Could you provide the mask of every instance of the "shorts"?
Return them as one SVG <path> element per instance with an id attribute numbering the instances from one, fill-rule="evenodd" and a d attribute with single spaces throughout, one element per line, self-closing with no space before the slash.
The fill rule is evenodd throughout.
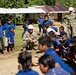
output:
<path id="1" fill-rule="evenodd" d="M 9 38 L 5 37 L 5 47 L 9 46 L 8 45 L 8 39 Z"/>
<path id="2" fill-rule="evenodd" d="M 14 48 L 14 43 L 12 44 L 8 44 L 9 49 L 10 48 Z"/>

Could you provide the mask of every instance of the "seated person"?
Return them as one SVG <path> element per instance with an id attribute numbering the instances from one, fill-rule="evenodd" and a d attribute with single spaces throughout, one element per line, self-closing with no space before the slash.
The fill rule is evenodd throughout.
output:
<path id="1" fill-rule="evenodd" d="M 23 50 L 26 50 L 27 47 L 29 50 L 29 47 L 31 51 L 32 49 L 37 50 L 38 48 L 38 40 L 37 42 L 38 38 L 37 34 L 34 30 L 34 29 L 33 25 L 29 25 L 28 28 L 28 32 L 25 33 L 23 37 L 23 45 L 22 43 Z"/>
<path id="2" fill-rule="evenodd" d="M 32 63 L 32 57 L 31 53 L 27 52 L 28 51 L 24 51 L 20 53 L 19 52 L 18 61 L 21 65 L 22 66 L 22 70 L 21 70 L 15 75 L 39 75 L 37 72 L 31 69 Z"/>
<path id="3" fill-rule="evenodd" d="M 62 49 L 63 57 L 67 57 L 68 53 L 70 53 L 70 49 L 73 45 L 71 41 L 71 38 L 67 37 L 67 33 L 63 33 L 62 36 L 62 41 L 61 41 L 63 44 Z M 66 54 L 65 55 L 65 53 L 66 53 Z"/>
<path id="4" fill-rule="evenodd" d="M 60 26 L 59 29 L 60 34 L 59 37 L 63 36 L 61 35 L 65 33 L 64 28 L 63 26 Z"/>
<path id="5" fill-rule="evenodd" d="M 55 67 L 55 63 L 53 57 L 50 55 L 44 55 L 40 57 L 38 61 L 40 66 L 40 70 L 41 70 L 43 74 L 48 75 L 70 75 L 70 73 L 69 73 L 60 67 Z"/>
<path id="6" fill-rule="evenodd" d="M 72 42 L 73 46 L 71 47 L 71 51 L 73 51 L 73 57 L 76 62 L 76 36 L 75 36 L 73 37 L 72 38 Z"/>
<path id="7" fill-rule="evenodd" d="M 51 55 L 54 59 L 56 68 L 57 67 L 61 67 L 60 66 L 65 70 L 68 71 L 71 75 L 75 75 L 75 73 L 71 67 L 64 62 L 54 50 L 55 49 L 49 48 L 51 47 L 50 40 L 48 37 L 43 37 L 39 38 L 39 49 L 42 53 L 43 51 L 45 56 L 45 54 Z"/>

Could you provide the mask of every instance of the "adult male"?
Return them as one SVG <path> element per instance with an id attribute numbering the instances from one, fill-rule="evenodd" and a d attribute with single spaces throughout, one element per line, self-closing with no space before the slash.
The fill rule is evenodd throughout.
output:
<path id="1" fill-rule="evenodd" d="M 73 7 L 70 7 L 69 10 L 69 14 L 64 17 L 66 18 L 64 18 L 67 25 L 68 35 L 69 36 L 71 37 L 76 36 L 76 15 L 75 15 Z"/>
<path id="2" fill-rule="evenodd" d="M 8 18 L 7 18 L 6 22 L 3 27 L 3 29 L 5 32 L 5 34 L 4 35 L 6 40 L 5 41 L 5 45 L 6 49 L 5 47 L 5 52 L 7 53 L 8 41 L 8 37 L 9 29 L 10 27 L 14 28 L 13 32 L 15 33 L 15 30 L 16 28 L 13 22 L 12 23 L 12 18 L 10 17 Z"/>
<path id="3" fill-rule="evenodd" d="M 29 25 L 28 28 L 28 32 L 25 33 L 23 37 L 23 45 L 22 43 L 23 50 L 26 50 L 27 47 L 31 49 L 37 50 L 38 48 L 38 40 L 37 42 L 38 38 L 38 37 L 36 33 L 34 33 L 36 32 L 32 30 L 34 29 L 33 25 Z"/>

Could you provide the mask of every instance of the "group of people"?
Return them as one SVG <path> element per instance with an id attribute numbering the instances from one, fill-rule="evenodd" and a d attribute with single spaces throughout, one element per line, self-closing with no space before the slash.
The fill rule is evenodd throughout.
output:
<path id="1" fill-rule="evenodd" d="M 3 54 L 5 54 L 9 53 L 14 52 L 14 40 L 15 32 L 15 28 L 16 28 L 13 22 L 12 23 L 12 18 L 10 17 L 6 19 L 6 22 L 3 26 L 0 20 L 0 38 L 2 49 Z M 4 40 L 5 40 L 5 41 L 4 42 Z"/>
<path id="2" fill-rule="evenodd" d="M 30 25 L 27 21 L 25 24 L 24 33 L 22 35 L 23 43 L 22 48 L 23 46 L 23 52 L 20 53 L 18 58 L 18 62 L 22 65 L 22 70 L 21 70 L 15 75 L 29 74 L 27 75 L 33 74 L 31 75 L 35 74 L 33 75 L 40 75 L 37 72 L 31 69 L 32 65 L 37 65 L 35 64 L 32 62 L 32 55 L 28 52 L 25 50 L 30 50 L 26 48 L 31 48 L 32 51 L 32 49 L 39 50 L 41 53 L 44 52 L 44 55 L 40 57 L 37 66 L 38 64 L 40 66 L 40 70 L 41 70 L 43 74 L 48 75 L 64 75 L 62 74 L 69 75 L 76 75 L 72 68 L 63 61 L 62 58 L 67 58 L 65 59 L 69 60 L 73 59 L 76 60 L 76 36 L 68 37 L 66 31 L 65 33 L 65 29 L 64 26 L 60 26 L 59 28 L 59 32 L 58 34 L 58 29 L 55 25 L 54 27 L 54 22 L 53 20 L 49 20 L 49 16 L 47 15 L 44 16 L 44 20 L 43 18 L 41 14 L 38 16 L 40 16 L 37 21 L 39 29 L 39 34 L 41 35 L 38 39 L 38 37 L 37 33 L 35 33 L 33 25 Z"/>
<path id="3" fill-rule="evenodd" d="M 31 24 L 29 24 L 29 21 L 26 21 L 24 24 L 23 29 L 24 27 L 24 33 L 23 31 L 22 38 L 23 42 L 22 45 L 23 49 L 21 53 L 19 53 L 18 60 L 19 63 L 21 64 L 22 68 L 16 75 L 39 75 L 39 73 L 31 69 L 31 67 L 36 65 L 36 66 L 39 65 L 40 67 L 41 72 L 46 75 L 76 75 L 73 69 L 62 60 L 62 58 L 66 58 L 68 60 L 72 60 L 72 59 L 76 60 L 76 35 L 71 35 L 73 36 L 69 35 L 72 37 L 68 37 L 66 31 L 65 33 L 65 29 L 64 26 L 60 26 L 59 28 L 59 32 L 58 33 L 58 29 L 55 25 L 54 27 L 54 22 L 53 20 L 49 20 L 49 16 L 46 14 L 43 19 L 43 17 L 42 14 L 40 14 L 37 20 L 38 25 L 39 29 L 39 31 L 40 37 L 34 30 L 34 26 Z M 14 50 L 14 42 L 15 30 L 16 28 L 14 24 L 13 23 L 11 18 L 7 18 L 6 22 L 3 26 L 0 21 L 0 39 L 2 47 L 3 53 L 6 54 L 8 52 L 13 52 Z M 44 52 L 44 56 L 43 54 L 39 59 L 37 63 L 33 63 L 32 59 L 32 55 L 31 54 L 28 50 L 33 50 L 31 49 L 38 50 L 39 50 L 40 53 Z M 4 46 L 4 41 L 3 36 L 5 36 L 5 39 L 6 41 Z M 73 32 L 72 34 L 76 33 L 73 31 L 74 27 L 71 27 L 71 28 Z M 71 20 L 67 21 L 70 22 L 70 21 Z M 73 18 L 75 18 L 74 16 Z"/>

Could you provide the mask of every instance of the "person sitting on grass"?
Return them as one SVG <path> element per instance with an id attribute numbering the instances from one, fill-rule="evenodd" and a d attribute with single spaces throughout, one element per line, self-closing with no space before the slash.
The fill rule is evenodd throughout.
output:
<path id="1" fill-rule="evenodd" d="M 16 75 L 39 75 L 37 72 L 31 69 L 32 65 L 32 57 L 31 53 L 27 51 L 22 51 L 24 52 L 19 53 L 18 60 L 19 64 L 21 64 L 22 68 L 23 69 L 19 71 Z"/>
<path id="2" fill-rule="evenodd" d="M 64 68 L 59 67 L 55 67 L 55 65 L 54 58 L 50 55 L 44 55 L 40 57 L 38 61 L 39 62 L 40 70 L 41 70 L 43 74 L 48 75 L 69 75 L 71 74 L 63 69 Z"/>

